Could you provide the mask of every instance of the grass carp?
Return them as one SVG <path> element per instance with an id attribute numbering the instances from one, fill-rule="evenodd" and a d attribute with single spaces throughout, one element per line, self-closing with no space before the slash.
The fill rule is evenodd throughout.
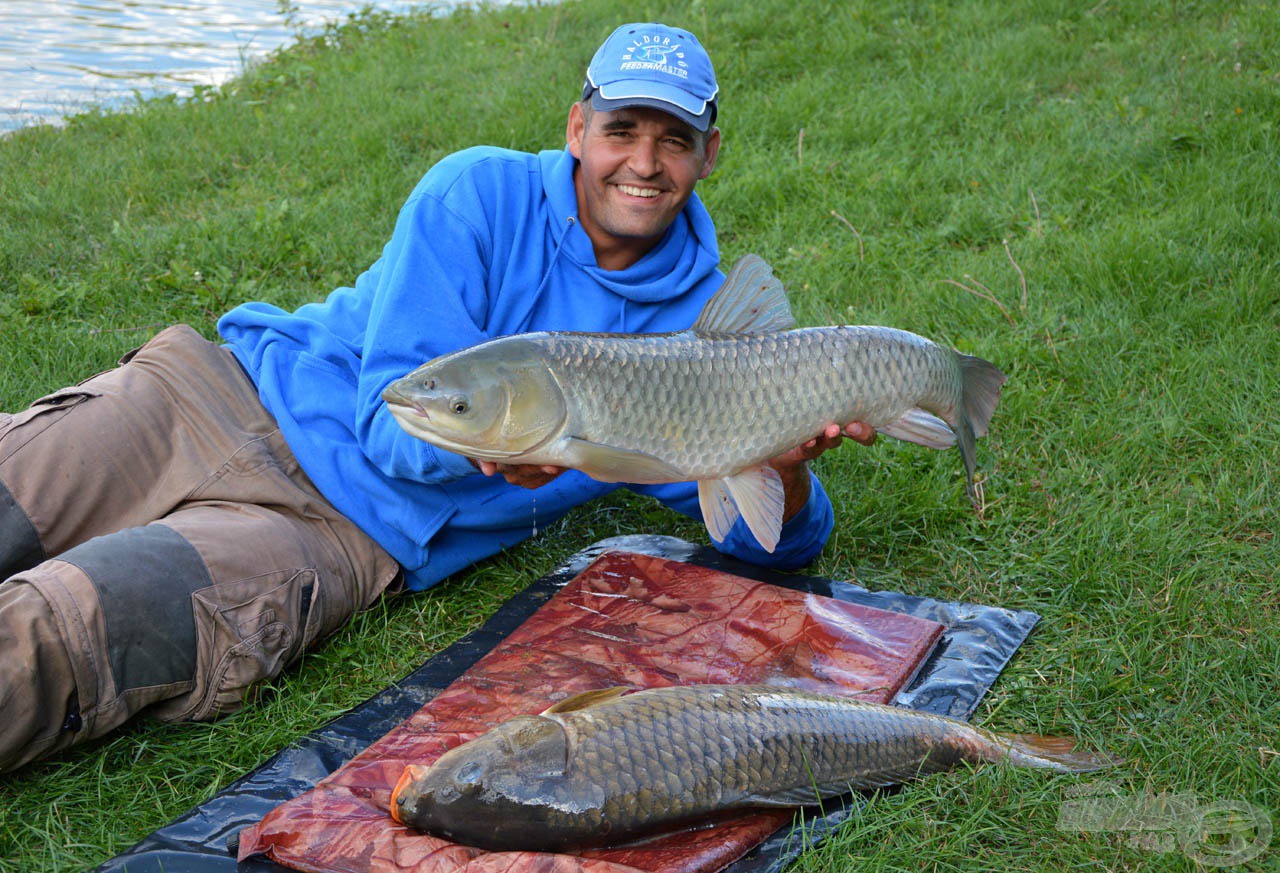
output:
<path id="1" fill-rule="evenodd" d="M 999 735 L 950 718 L 840 697 L 761 685 L 698 685 L 629 692 L 623 688 L 587 692 L 565 700 L 537 716 L 518 716 L 445 753 L 430 767 L 409 765 L 391 796 L 392 816 L 400 823 L 468 845 L 494 850 L 558 851 L 622 842 L 718 814 L 755 808 L 805 806 L 858 789 L 882 787 L 968 763 L 1002 762 L 1068 772 L 1090 771 L 1113 762 L 1075 749 L 1071 740 L 1020 735 Z"/>
<path id="2" fill-rule="evenodd" d="M 779 538 L 784 507 L 784 490 L 777 472 L 765 462 L 817 436 L 827 425 L 863 421 L 885 434 L 939 449 L 959 444 L 972 497 L 976 438 L 985 435 L 1006 376 L 990 362 L 947 349 L 911 332 L 874 326 L 796 328 L 783 288 L 763 259 L 748 254 L 737 263 L 689 330 L 662 334 L 543 332 L 503 337 L 435 358 L 389 386 L 382 396 L 405 431 L 432 444 L 478 460 L 569 467 L 605 482 L 653 483 L 697 480 L 703 518 L 713 539 L 721 542 L 740 515 L 763 547 L 773 552 Z"/>

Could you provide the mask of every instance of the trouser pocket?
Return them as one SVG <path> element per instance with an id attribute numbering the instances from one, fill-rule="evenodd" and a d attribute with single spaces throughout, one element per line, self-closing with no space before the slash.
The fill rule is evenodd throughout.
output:
<path id="1" fill-rule="evenodd" d="M 163 720 L 210 720 L 241 710 L 256 684 L 275 677 L 319 635 L 320 591 L 313 569 L 283 571 L 225 583 L 194 593 L 191 600 L 197 636 L 195 682 L 191 692 L 157 706 L 152 714 Z"/>
<path id="2" fill-rule="evenodd" d="M 0 414 L 0 464 L 7 462 L 32 440 L 57 423 L 73 409 L 90 399 L 100 396 L 100 392 L 90 387 L 74 386 L 60 390 L 35 400 L 28 409 L 15 414 Z"/>

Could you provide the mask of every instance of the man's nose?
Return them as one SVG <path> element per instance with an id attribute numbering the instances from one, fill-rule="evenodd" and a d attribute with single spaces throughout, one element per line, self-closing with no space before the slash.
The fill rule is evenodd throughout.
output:
<path id="1" fill-rule="evenodd" d="M 629 157 L 628 163 L 633 172 L 642 177 L 652 177 L 658 175 L 661 171 L 661 164 L 658 143 L 654 140 L 646 138 L 640 138 L 636 143 Z"/>

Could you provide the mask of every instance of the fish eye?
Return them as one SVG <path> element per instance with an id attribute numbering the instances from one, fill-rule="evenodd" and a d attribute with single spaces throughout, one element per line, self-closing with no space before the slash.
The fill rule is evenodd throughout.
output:
<path id="1" fill-rule="evenodd" d="M 472 784 L 476 782 L 482 774 L 483 767 L 478 761 L 471 761 L 459 767 L 454 776 L 454 782 L 464 784 Z"/>
<path id="2" fill-rule="evenodd" d="M 458 415 L 463 415 L 468 411 L 469 406 L 466 400 L 461 397 L 456 397 L 451 400 L 451 407 L 452 412 Z"/>

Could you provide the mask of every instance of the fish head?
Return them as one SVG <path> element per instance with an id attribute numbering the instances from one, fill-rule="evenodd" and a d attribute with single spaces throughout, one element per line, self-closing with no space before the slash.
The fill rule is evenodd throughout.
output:
<path id="1" fill-rule="evenodd" d="M 396 419 L 409 434 L 432 444 L 480 460 L 503 461 L 518 458 L 545 444 L 564 427 L 567 406 L 564 395 L 550 367 L 532 344 L 515 335 L 435 358 L 389 386 L 381 395 Z"/>
<path id="2" fill-rule="evenodd" d="M 396 821 L 422 832 L 485 849 L 504 850 L 546 843 L 550 831 L 562 828 L 566 812 L 570 820 L 585 821 L 574 813 L 590 812 L 590 797 L 566 797 L 569 740 L 563 727 L 555 720 L 533 716 L 523 716 L 509 720 L 485 734 L 445 753 L 431 767 L 408 766 L 391 797 L 391 812 Z"/>

